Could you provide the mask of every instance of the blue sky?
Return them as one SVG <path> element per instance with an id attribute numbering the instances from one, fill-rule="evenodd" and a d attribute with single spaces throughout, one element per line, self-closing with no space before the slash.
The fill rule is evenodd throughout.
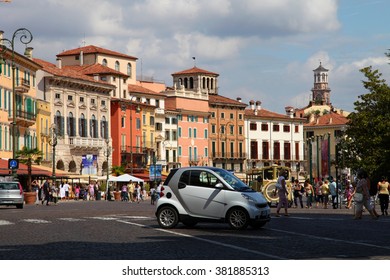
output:
<path id="1" fill-rule="evenodd" d="M 335 107 L 353 112 L 353 102 L 366 91 L 362 85 L 363 76 L 359 69 L 368 66 L 378 69 L 388 81 L 390 76 L 390 60 L 383 55 L 390 47 L 390 1 L 354 0 L 208 0 L 66 0 L 12 0 L 12 3 L 0 3 L 0 29 L 5 32 L 4 36 L 9 39 L 17 28 L 26 27 L 33 33 L 34 56 L 54 63 L 57 54 L 65 50 L 91 44 L 138 57 L 137 74 L 165 82 L 168 86 L 172 85 L 172 73 L 196 66 L 219 74 L 219 94 L 235 99 L 240 96 L 246 104 L 250 100 L 261 101 L 263 108 L 283 114 L 286 106 L 302 107 L 308 104 L 313 84 L 313 70 L 319 66 L 320 61 L 325 68 L 329 69 L 329 85 L 331 89 L 331 101 Z"/>

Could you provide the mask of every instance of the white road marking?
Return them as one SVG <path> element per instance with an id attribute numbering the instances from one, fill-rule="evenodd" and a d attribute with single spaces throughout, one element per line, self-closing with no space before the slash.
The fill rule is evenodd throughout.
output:
<path id="1" fill-rule="evenodd" d="M 0 226 L 5 225 L 10 225 L 14 224 L 14 223 L 4 220 L 0 220 Z"/>
<path id="2" fill-rule="evenodd" d="M 87 221 L 85 219 L 73 218 L 57 218 L 60 220 L 71 222 Z"/>
<path id="3" fill-rule="evenodd" d="M 176 232 L 159 228 L 155 228 L 150 226 L 122 220 L 118 220 L 118 222 L 119 222 L 135 226 L 142 227 L 150 228 L 154 230 L 159 231 L 170 234 L 190 238 L 201 241 L 209 243 L 220 246 L 226 247 L 237 250 L 237 251 L 241 251 L 258 255 L 266 257 L 281 260 L 282 260 L 286 259 L 278 256 L 265 253 L 258 251 L 245 248 L 229 244 L 198 237 L 191 235 Z"/>
<path id="4" fill-rule="evenodd" d="M 32 223 L 40 224 L 44 224 L 51 223 L 51 221 L 44 220 L 38 219 L 24 219 L 21 221 Z"/>

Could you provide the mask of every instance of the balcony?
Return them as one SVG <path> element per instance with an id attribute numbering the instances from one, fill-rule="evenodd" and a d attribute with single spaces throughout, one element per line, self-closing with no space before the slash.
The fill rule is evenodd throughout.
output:
<path id="1" fill-rule="evenodd" d="M 92 149 L 99 149 L 103 148 L 107 146 L 105 139 L 97 138 L 78 137 L 74 136 L 70 136 L 65 138 L 65 143 L 63 144 L 67 144 L 69 145 L 71 149 L 81 149 L 85 148 Z"/>
<path id="2" fill-rule="evenodd" d="M 247 158 L 247 153 L 238 153 L 224 152 L 220 152 L 218 153 L 212 153 L 212 158 L 213 160 L 220 159 L 238 159 L 242 160 Z"/>
<path id="3" fill-rule="evenodd" d="M 18 80 L 15 86 L 15 92 L 18 93 L 27 93 L 30 89 L 30 81 L 22 78 Z"/>
<path id="4" fill-rule="evenodd" d="M 17 110 L 16 113 L 16 123 L 18 126 L 25 127 L 29 127 L 35 124 L 36 122 L 36 114 L 32 112 L 28 112 L 23 110 Z M 13 122 L 13 115 L 11 114 L 8 118 L 9 122 Z"/>

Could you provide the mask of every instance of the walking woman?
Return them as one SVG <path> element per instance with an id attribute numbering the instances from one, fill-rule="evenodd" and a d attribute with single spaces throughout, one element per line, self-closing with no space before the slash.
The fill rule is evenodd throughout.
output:
<path id="1" fill-rule="evenodd" d="M 310 183 L 309 179 L 306 179 L 304 183 L 304 187 L 307 199 L 306 200 L 306 208 L 312 208 L 313 197 L 314 191 L 313 187 Z"/>
<path id="2" fill-rule="evenodd" d="M 378 191 L 378 197 L 380 202 L 380 206 L 382 214 L 387 216 L 388 214 L 389 195 L 390 187 L 389 183 L 386 178 L 387 177 L 382 177 L 380 183 L 379 181 L 377 185 Z"/>
<path id="3" fill-rule="evenodd" d="M 356 220 L 362 218 L 363 209 L 363 205 L 368 211 L 373 219 L 378 219 L 378 217 L 374 211 L 372 205 L 371 205 L 369 189 L 369 180 L 366 171 L 362 170 L 360 170 L 358 174 L 358 180 L 354 197 L 354 199 L 356 206 L 356 210 L 354 219 Z"/>

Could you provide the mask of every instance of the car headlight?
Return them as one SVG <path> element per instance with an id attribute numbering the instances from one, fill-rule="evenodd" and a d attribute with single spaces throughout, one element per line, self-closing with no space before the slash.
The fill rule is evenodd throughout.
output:
<path id="1" fill-rule="evenodd" d="M 248 201 L 253 203 L 257 203 L 257 201 L 250 196 L 249 196 L 245 194 L 241 194 L 243 198 L 247 199 Z"/>

